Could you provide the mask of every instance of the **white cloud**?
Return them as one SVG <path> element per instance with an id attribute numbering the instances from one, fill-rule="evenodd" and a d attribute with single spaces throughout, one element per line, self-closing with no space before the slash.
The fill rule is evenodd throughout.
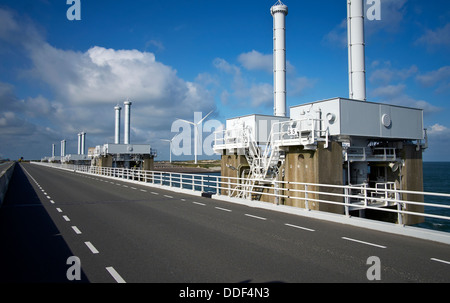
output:
<path id="1" fill-rule="evenodd" d="M 128 98 L 133 101 L 132 112 L 132 143 L 152 143 L 162 137 L 170 137 L 170 126 L 176 118 L 192 119 L 194 111 L 207 112 L 215 109 L 214 99 L 210 91 L 201 83 L 185 80 L 179 77 L 175 69 L 158 61 L 153 53 L 134 50 L 118 50 L 95 46 L 85 51 L 62 50 L 49 44 L 30 21 L 18 23 L 19 17 L 12 12 L 0 9 L 0 38 L 5 44 L 24 51 L 24 59 L 30 62 L 30 68 L 21 75 L 47 87 L 52 95 L 29 96 L 22 101 L 14 95 L 12 85 L 0 82 L 0 101 L 4 110 L 14 113 L 14 117 L 2 114 L 1 123 L 6 125 L 9 133 L 18 135 L 34 129 L 38 130 L 51 136 L 76 140 L 77 133 L 82 130 L 88 133 L 87 140 L 92 144 L 101 144 L 112 141 L 114 134 L 114 106 Z M 6 128 L 2 128 L 2 137 Z M 52 141 L 43 144 L 51 145 Z"/>
<path id="2" fill-rule="evenodd" d="M 437 86 L 435 92 L 437 93 L 441 93 L 450 89 L 450 66 L 444 66 L 437 70 L 422 74 L 416 76 L 416 80 L 421 84 L 426 87 L 430 87 Z"/>
<path id="3" fill-rule="evenodd" d="M 274 55 L 270 54 L 265 55 L 257 51 L 253 50 L 250 52 L 239 55 L 238 60 L 247 70 L 260 70 L 265 71 L 269 73 L 273 73 L 273 56 Z"/>
<path id="4" fill-rule="evenodd" d="M 407 87 L 403 82 L 398 84 L 388 84 L 379 86 L 373 89 L 370 93 L 370 95 L 380 98 L 382 102 L 403 106 L 423 109 L 425 114 L 433 113 L 441 111 L 442 109 L 424 100 L 418 100 L 409 96 L 405 91 Z M 398 73 L 398 71 L 391 72 L 394 74 Z"/>
<path id="5" fill-rule="evenodd" d="M 429 135 L 440 135 L 444 134 L 446 135 L 450 135 L 450 129 L 445 126 L 439 124 L 435 124 L 429 128 L 427 132 L 428 132 Z"/>
<path id="6" fill-rule="evenodd" d="M 445 46 L 450 46 L 450 23 L 447 23 L 446 25 L 440 28 L 438 28 L 434 30 L 427 30 L 421 37 L 417 39 L 416 44 L 421 44 L 426 45 L 429 49 L 433 49 L 434 47 Z"/>
<path id="7" fill-rule="evenodd" d="M 378 61 L 374 61 L 371 66 L 374 67 L 380 67 L 370 72 L 369 81 L 377 83 L 381 83 L 385 84 L 389 83 L 394 80 L 399 81 L 403 81 L 411 77 L 416 74 L 417 74 L 418 70 L 417 66 L 413 65 L 408 68 L 403 69 L 399 69 L 393 68 L 390 62 L 388 61 L 381 63 Z"/>

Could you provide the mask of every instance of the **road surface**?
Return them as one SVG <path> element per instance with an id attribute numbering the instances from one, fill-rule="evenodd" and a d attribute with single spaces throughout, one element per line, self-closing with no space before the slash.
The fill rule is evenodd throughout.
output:
<path id="1" fill-rule="evenodd" d="M 0 281 L 15 282 L 159 282 L 166 283 L 223 282 L 227 283 L 250 282 L 372 282 L 450 282 L 450 249 L 448 245 L 287 214 L 269 211 L 202 197 L 188 195 L 96 176 L 71 172 L 30 164 L 21 164 L 16 167 L 4 204 L 0 210 Z M 79 280 L 68 281 L 67 274 L 73 264 L 66 261 L 72 256 L 79 257 L 82 272 Z"/>

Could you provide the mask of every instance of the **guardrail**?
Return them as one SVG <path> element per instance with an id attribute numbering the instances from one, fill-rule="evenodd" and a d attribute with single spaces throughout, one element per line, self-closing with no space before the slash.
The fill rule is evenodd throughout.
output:
<path id="1" fill-rule="evenodd" d="M 3 164 L 0 168 L 0 207 L 2 204 L 5 196 L 8 189 L 9 182 L 14 171 L 15 166 L 16 162 L 14 162 L 7 164 Z"/>
<path id="2" fill-rule="evenodd" d="M 404 215 L 418 216 L 442 221 L 450 225 L 450 194 L 401 190 L 391 186 L 371 188 L 366 185 L 352 186 L 347 186 L 293 182 L 274 181 L 269 184 L 255 184 L 250 193 L 262 201 L 271 200 L 272 203 L 281 204 L 283 199 L 302 203 L 302 208 L 309 210 L 314 210 L 318 209 L 317 205 L 336 205 L 342 207 L 346 216 L 350 216 L 351 211 L 358 210 L 374 210 L 394 214 L 398 217 L 396 223 L 402 225 Z M 103 176 L 150 184 L 195 192 L 207 193 L 211 195 L 235 197 L 244 190 L 246 179 L 235 177 L 228 177 L 200 174 L 190 174 L 170 172 L 150 171 L 132 169 L 86 166 L 66 165 L 46 163 L 36 163 L 43 165 Z M 426 212 L 409 210 L 415 206 L 424 207 Z M 402 199 L 406 196 L 415 197 L 416 201 Z"/>

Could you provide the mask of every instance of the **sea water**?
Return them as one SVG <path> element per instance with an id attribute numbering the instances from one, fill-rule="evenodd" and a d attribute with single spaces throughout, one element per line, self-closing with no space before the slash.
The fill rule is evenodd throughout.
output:
<path id="1" fill-rule="evenodd" d="M 450 194 L 450 162 L 424 162 L 423 165 L 424 192 L 433 192 Z M 450 232 L 450 220 L 447 220 L 431 218 L 426 217 L 424 223 L 417 225 L 420 227 L 443 231 Z M 444 209 L 432 207 L 425 207 L 425 213 L 440 215 L 450 217 L 450 209 Z M 439 204 L 450 205 L 450 198 L 425 196 L 425 202 Z"/>

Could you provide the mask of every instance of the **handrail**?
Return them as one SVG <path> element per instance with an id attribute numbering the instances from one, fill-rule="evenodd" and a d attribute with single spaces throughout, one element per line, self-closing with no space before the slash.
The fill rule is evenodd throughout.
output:
<path id="1" fill-rule="evenodd" d="M 353 185 L 340 185 L 294 182 L 280 181 L 273 181 L 270 185 L 258 184 L 248 188 L 241 187 L 247 179 L 236 177 L 226 177 L 212 175 L 140 170 L 134 169 L 71 165 L 48 163 L 35 163 L 42 165 L 93 174 L 122 179 L 172 188 L 177 188 L 192 191 L 208 192 L 220 196 L 226 196 L 235 197 L 240 195 L 232 194 L 232 190 L 236 190 L 238 193 L 246 191 L 245 196 L 256 194 L 268 197 L 289 198 L 293 200 L 304 201 L 306 210 L 311 210 L 309 206 L 311 202 L 343 206 L 348 217 L 350 209 L 370 209 L 398 214 L 398 224 L 402 224 L 402 214 L 413 215 L 444 220 L 450 220 L 450 216 L 442 215 L 433 213 L 417 212 L 405 209 L 405 205 L 415 205 L 446 210 L 450 210 L 450 205 L 436 203 L 404 200 L 401 196 L 414 195 L 418 197 L 432 197 L 447 198 L 450 202 L 450 194 L 407 190 L 386 187 L 371 188 L 364 184 L 359 186 Z M 395 209 L 375 206 L 377 202 L 397 206 Z M 370 196 L 372 192 L 382 193 L 380 196 Z M 351 203 L 352 199 L 362 203 Z M 351 193 L 358 190 L 361 194 Z M 340 201 L 333 201 L 333 198 Z"/>

